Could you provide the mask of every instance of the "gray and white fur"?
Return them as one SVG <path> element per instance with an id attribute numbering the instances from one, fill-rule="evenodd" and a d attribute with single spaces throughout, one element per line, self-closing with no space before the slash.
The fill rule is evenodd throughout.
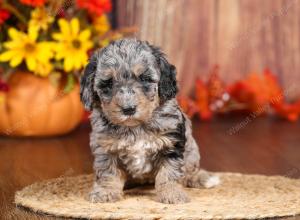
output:
<path id="1" fill-rule="evenodd" d="M 94 53 L 85 69 L 81 82 L 81 99 L 86 109 L 92 112 L 91 117 L 92 131 L 90 135 L 90 145 L 94 158 L 95 182 L 89 196 L 91 202 L 113 202 L 122 199 L 124 185 L 132 183 L 154 183 L 157 194 L 157 201 L 171 204 L 188 202 L 189 199 L 182 186 L 188 187 L 207 188 L 217 185 L 219 181 L 218 177 L 204 170 L 200 170 L 200 156 L 197 145 L 192 135 L 190 121 L 181 110 L 175 98 L 177 92 L 176 73 L 176 68 L 168 62 L 164 54 L 156 47 L 146 42 L 134 39 L 123 39 L 114 42 L 102 49 Z"/>

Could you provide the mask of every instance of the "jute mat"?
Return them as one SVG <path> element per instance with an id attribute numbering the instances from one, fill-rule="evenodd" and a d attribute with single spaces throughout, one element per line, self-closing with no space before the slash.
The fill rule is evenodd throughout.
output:
<path id="1" fill-rule="evenodd" d="M 191 198 L 191 203 L 175 205 L 168 205 L 155 202 L 155 194 L 153 188 L 136 188 L 125 191 L 125 198 L 121 201 L 114 203 L 102 203 L 94 204 L 87 201 L 86 196 L 92 185 L 93 179 L 92 175 L 83 175 L 75 177 L 65 177 L 46 181 L 33 184 L 16 193 L 15 198 L 15 204 L 26 207 L 33 211 L 63 217 L 67 217 L 93 219 L 194 219 L 252 219 L 281 216 L 288 216 L 300 214 L 300 180 L 291 179 L 279 176 L 248 175 L 228 173 L 218 173 L 222 181 L 221 185 L 215 188 L 209 189 L 186 189 Z"/>

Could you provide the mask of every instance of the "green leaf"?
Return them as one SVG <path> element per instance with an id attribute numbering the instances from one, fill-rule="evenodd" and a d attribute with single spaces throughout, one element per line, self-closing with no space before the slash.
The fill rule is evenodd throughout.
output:
<path id="1" fill-rule="evenodd" d="M 73 89 L 75 85 L 75 80 L 73 74 L 68 74 L 67 79 L 66 85 L 65 85 L 64 89 L 64 93 L 66 93 L 66 94 L 71 92 Z"/>

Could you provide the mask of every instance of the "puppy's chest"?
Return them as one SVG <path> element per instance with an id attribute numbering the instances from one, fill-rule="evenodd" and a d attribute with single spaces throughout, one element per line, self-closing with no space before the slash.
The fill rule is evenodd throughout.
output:
<path id="1" fill-rule="evenodd" d="M 142 178 L 146 175 L 152 172 L 156 168 L 156 164 L 159 158 L 159 154 L 168 147 L 172 145 L 170 139 L 164 135 L 160 135 L 152 133 L 146 133 L 142 132 L 137 135 L 128 135 L 122 138 L 118 139 L 114 139 L 113 143 L 109 144 L 105 146 L 107 151 L 116 155 L 120 163 L 124 170 L 128 172 L 133 178 Z"/>

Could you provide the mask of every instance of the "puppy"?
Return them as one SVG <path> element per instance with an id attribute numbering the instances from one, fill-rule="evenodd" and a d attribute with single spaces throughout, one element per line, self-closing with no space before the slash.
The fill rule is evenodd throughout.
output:
<path id="1" fill-rule="evenodd" d="M 84 74 L 81 79 L 81 99 L 86 109 L 92 112 L 91 118 L 92 131 L 90 135 L 90 145 L 94 158 L 95 181 L 89 197 L 91 202 L 112 202 L 122 199 L 124 183 L 154 183 L 158 202 L 172 204 L 189 202 L 189 199 L 182 186 L 199 188 L 204 187 L 208 188 L 219 184 L 219 178 L 199 168 L 200 157 L 197 145 L 191 134 L 191 124 L 189 120 L 179 107 L 175 97 L 177 92 L 176 75 L 176 68 L 169 63 L 160 49 L 146 42 L 134 39 L 123 39 L 112 43 L 106 47 L 94 53 L 85 69 Z"/>

